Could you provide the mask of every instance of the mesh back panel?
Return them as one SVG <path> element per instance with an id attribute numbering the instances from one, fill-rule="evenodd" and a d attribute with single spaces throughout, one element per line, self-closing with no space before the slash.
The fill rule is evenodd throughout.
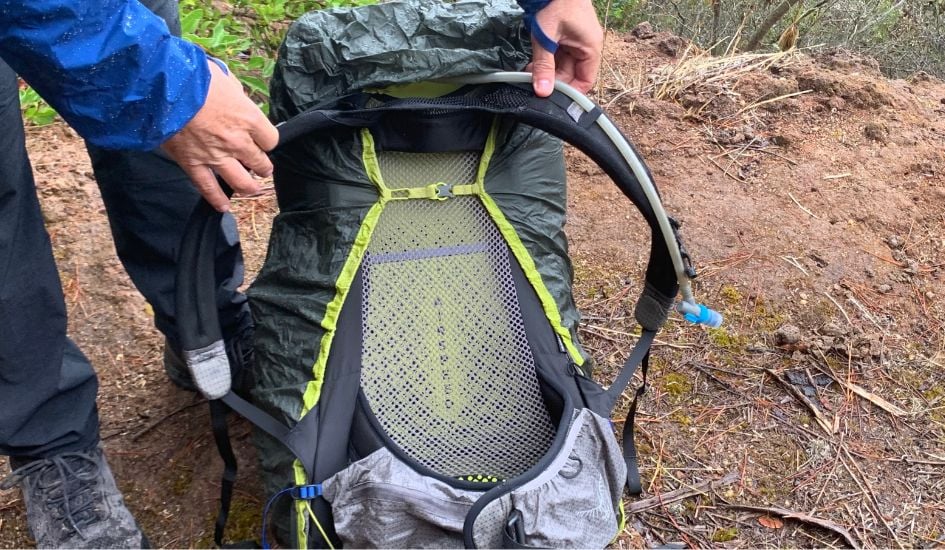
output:
<path id="1" fill-rule="evenodd" d="M 458 197 L 445 201 L 414 200 L 390 202 L 381 215 L 363 263 L 363 308 L 362 386 L 373 411 L 386 432 L 409 456 L 442 475 L 457 476 L 480 474 L 508 478 L 524 472 L 542 457 L 551 444 L 555 430 L 542 398 L 511 275 L 508 247 L 477 197 Z"/>
<path id="2" fill-rule="evenodd" d="M 421 187 L 433 183 L 444 183 L 460 185 L 475 182 L 479 161 L 479 154 L 475 152 L 425 153 L 395 152 L 379 152 L 378 162 L 386 187 L 393 188 Z"/>

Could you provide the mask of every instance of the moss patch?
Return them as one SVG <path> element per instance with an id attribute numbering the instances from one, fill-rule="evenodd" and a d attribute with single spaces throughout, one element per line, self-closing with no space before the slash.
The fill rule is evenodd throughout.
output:
<path id="1" fill-rule="evenodd" d="M 261 536 L 262 517 L 262 506 L 257 502 L 242 498 L 238 495 L 234 495 L 226 527 L 224 544 L 239 541 L 259 541 Z M 215 509 L 208 521 L 208 527 L 206 531 L 208 535 L 198 541 L 195 547 L 202 548 L 210 548 L 215 546 L 213 539 L 214 528 L 217 517 Z"/>
<path id="2" fill-rule="evenodd" d="M 726 528 L 722 528 L 718 529 L 713 533 L 712 537 L 712 541 L 718 543 L 728 542 L 733 540 L 738 537 L 738 529 L 734 527 L 730 527 Z"/>
<path id="3" fill-rule="evenodd" d="M 662 387 L 665 392 L 677 400 L 682 397 L 691 393 L 693 387 L 692 383 L 687 376 L 679 373 L 667 373 L 662 380 Z"/>

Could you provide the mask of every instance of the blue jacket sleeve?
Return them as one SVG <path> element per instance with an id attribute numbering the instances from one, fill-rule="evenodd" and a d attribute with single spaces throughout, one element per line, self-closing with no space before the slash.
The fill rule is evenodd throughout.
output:
<path id="1" fill-rule="evenodd" d="M 201 108 L 206 98 L 210 77 L 205 54 L 199 47 L 171 35 L 164 22 L 136 0 L 0 0 L 0 56 L 53 106 L 78 133 L 94 144 L 107 148 L 147 150 L 155 147 L 179 131 Z"/>

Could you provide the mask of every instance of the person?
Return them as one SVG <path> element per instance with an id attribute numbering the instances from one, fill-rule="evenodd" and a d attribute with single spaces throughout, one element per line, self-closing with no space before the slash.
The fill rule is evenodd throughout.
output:
<path id="1" fill-rule="evenodd" d="M 119 256 L 134 283 L 154 308 L 156 326 L 166 337 L 169 362 L 179 353 L 173 307 L 175 253 L 186 218 L 201 195 L 217 209 L 226 212 L 230 204 L 215 180 L 218 174 L 238 193 L 258 192 L 256 177 L 270 175 L 272 167 L 265 153 L 277 145 L 278 132 L 244 94 L 238 81 L 199 48 L 180 39 L 176 0 L 92 0 L 35 0 L 28 2 L 0 1 L 0 122 L 6 130 L 0 137 L 0 454 L 8 455 L 14 472 L 0 487 L 21 486 L 29 527 L 39 547 L 144 547 L 149 543 L 125 505 L 99 445 L 95 374 L 88 360 L 67 336 L 63 294 L 37 200 L 19 112 L 16 73 L 20 74 L 86 139 Z M 596 78 L 604 36 L 589 0 L 554 0 L 533 11 L 537 24 L 557 46 L 554 53 L 537 45 L 531 67 L 536 94 L 549 95 L 555 76 L 586 92 Z M 224 216 L 217 261 L 218 305 L 229 350 L 238 359 L 245 353 L 252 323 L 244 296 L 237 291 L 243 277 L 238 238 L 232 216 Z M 159 145 L 177 165 L 151 151 Z"/>

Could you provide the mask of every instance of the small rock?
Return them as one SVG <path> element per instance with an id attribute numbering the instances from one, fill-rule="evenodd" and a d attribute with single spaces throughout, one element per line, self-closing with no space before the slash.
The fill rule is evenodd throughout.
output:
<path id="1" fill-rule="evenodd" d="M 869 123 L 864 127 L 863 134 L 869 139 L 881 143 L 885 143 L 888 141 L 889 133 L 888 129 L 885 125 L 873 122 L 874 123 Z"/>
<path id="2" fill-rule="evenodd" d="M 910 275 L 918 275 L 919 266 L 917 261 L 910 259 L 906 260 L 907 266 L 904 270 L 904 272 Z"/>
<path id="3" fill-rule="evenodd" d="M 902 238 L 897 235 L 890 235 L 886 240 L 886 244 L 892 249 L 896 250 L 900 249 L 904 246 L 904 242 Z"/>
<path id="4" fill-rule="evenodd" d="M 934 292 L 930 291 L 928 291 L 925 293 L 925 297 L 930 300 L 934 299 L 935 297 L 935 296 Z"/>
<path id="5" fill-rule="evenodd" d="M 631 31 L 631 35 L 637 38 L 644 40 L 649 39 L 654 37 L 656 33 L 649 22 L 644 21 L 640 23 L 635 27 Z"/>
<path id="6" fill-rule="evenodd" d="M 770 137 L 770 141 L 775 145 L 783 147 L 789 146 L 793 140 L 790 138 L 782 134 L 777 134 L 779 135 L 774 135 Z"/>
<path id="7" fill-rule="evenodd" d="M 657 49 L 662 53 L 670 57 L 675 57 L 686 48 L 687 42 L 682 38 L 675 36 L 670 36 L 658 42 Z"/>
<path id="8" fill-rule="evenodd" d="M 838 111 L 843 110 L 847 102 L 842 98 L 838 96 L 831 96 L 826 103 L 827 107 L 832 111 Z"/>
<path id="9" fill-rule="evenodd" d="M 869 355 L 873 357 L 880 357 L 882 354 L 883 346 L 882 341 L 878 339 L 871 339 L 869 343 Z"/>
<path id="10" fill-rule="evenodd" d="M 837 337 L 842 336 L 847 333 L 843 328 L 834 323 L 830 322 L 822 327 L 820 331 L 821 335 L 832 337 Z"/>
<path id="11" fill-rule="evenodd" d="M 795 351 L 794 351 L 791 357 L 791 361 L 796 362 L 800 362 L 804 360 L 805 359 L 805 355 L 801 351 L 797 350 Z"/>
<path id="12" fill-rule="evenodd" d="M 865 275 L 869 278 L 875 278 L 876 275 L 874 270 L 868 267 L 864 269 L 864 271 Z"/>
<path id="13" fill-rule="evenodd" d="M 801 338 L 801 332 L 799 328 L 790 324 L 785 324 L 777 329 L 774 334 L 775 344 L 780 346 L 794 344 L 798 343 Z"/>

